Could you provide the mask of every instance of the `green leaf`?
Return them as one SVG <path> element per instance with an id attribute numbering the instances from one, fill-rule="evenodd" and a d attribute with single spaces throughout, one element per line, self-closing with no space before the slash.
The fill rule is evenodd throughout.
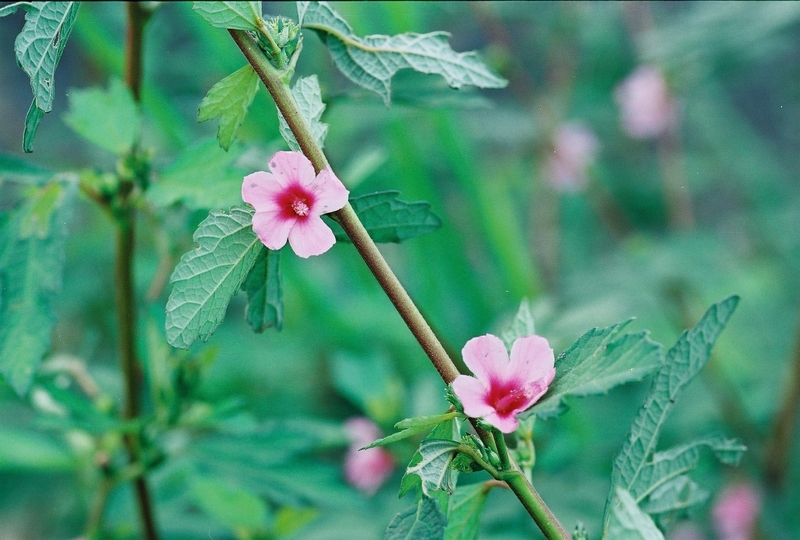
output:
<path id="1" fill-rule="evenodd" d="M 667 475 L 666 481 L 683 472 L 696 459 L 693 454 L 699 446 L 709 446 L 727 460 L 731 462 L 742 447 L 733 441 L 709 437 L 668 451 L 655 454 L 659 434 L 679 395 L 685 387 L 699 372 L 709 359 L 713 345 L 738 305 L 739 297 L 733 295 L 712 306 L 694 328 L 683 333 L 667 354 L 666 361 L 654 377 L 650 392 L 631 426 L 631 430 L 615 460 L 612 473 L 612 489 L 606 504 L 603 538 L 617 538 L 612 532 L 612 521 L 619 518 L 618 509 L 628 503 L 619 499 L 618 493 L 623 492 L 636 506 L 638 497 L 643 497 L 663 483 L 662 475 Z"/>
<path id="2" fill-rule="evenodd" d="M 417 504 L 397 514 L 388 527 L 383 540 L 443 540 L 446 523 L 446 518 L 442 513 L 435 499 L 423 496 Z"/>
<path id="3" fill-rule="evenodd" d="M 707 500 L 710 493 L 691 480 L 687 475 L 681 475 L 666 482 L 653 491 L 646 502 L 642 506 L 642 510 L 649 514 L 662 514 L 686 510 Z"/>
<path id="4" fill-rule="evenodd" d="M 356 356 L 345 353 L 338 353 L 333 356 L 331 369 L 335 389 L 370 417 L 380 423 L 387 423 L 397 418 L 401 413 L 403 389 L 401 381 L 393 368 L 393 364 L 387 356 L 380 354 L 373 354 L 361 356 Z"/>
<path id="5" fill-rule="evenodd" d="M 487 498 L 489 490 L 484 483 L 458 487 L 453 493 L 448 506 L 448 521 L 443 540 L 478 540 L 480 515 Z"/>
<path id="6" fill-rule="evenodd" d="M 651 340 L 646 332 L 620 334 L 629 321 L 602 329 L 592 329 L 582 336 L 567 350 L 560 355 L 556 362 L 556 375 L 545 397 L 530 409 L 529 413 L 542 417 L 553 417 L 567 409 L 563 401 L 566 396 L 584 396 L 604 393 L 616 385 L 640 379 L 663 363 L 663 353 L 661 345 Z"/>
<path id="7" fill-rule="evenodd" d="M 225 208 L 242 203 L 241 194 L 241 186 L 246 172 L 234 166 L 234 162 L 239 158 L 241 152 L 224 152 L 215 140 L 206 140 L 187 150 L 174 161 L 149 188 L 146 194 L 147 199 L 156 206 L 166 207 L 178 202 L 182 203 L 192 210 Z"/>
<path id="8" fill-rule="evenodd" d="M 298 2 L 298 16 L 301 26 L 316 31 L 326 44 L 335 64 L 343 74 L 355 83 L 380 95 L 388 107 L 391 99 L 391 79 L 398 70 L 408 68 L 422 73 L 442 75 L 451 87 L 459 88 L 465 84 L 485 88 L 503 88 L 508 82 L 492 73 L 475 52 L 455 53 L 448 44 L 449 33 L 441 32 L 423 34 L 407 33 L 393 36 L 373 35 L 362 38 L 355 36 L 349 24 L 326 2 Z"/>
<path id="9" fill-rule="evenodd" d="M 530 301 L 524 298 L 520 304 L 519 308 L 515 317 L 508 329 L 501 333 L 501 337 L 505 344 L 507 349 L 510 350 L 515 340 L 521 337 L 531 336 L 535 334 L 535 322 L 532 313 Z"/>
<path id="10" fill-rule="evenodd" d="M 2 17 L 13 14 L 20 8 L 27 9 L 25 10 L 34 9 L 38 8 L 31 2 L 16 2 L 0 8 L 0 17 Z"/>
<path id="11" fill-rule="evenodd" d="M 27 153 L 33 152 L 33 142 L 40 123 L 45 113 L 36 106 L 35 98 L 26 115 L 23 137 L 23 151 Z"/>
<path id="12" fill-rule="evenodd" d="M 270 326 L 280 330 L 282 326 L 283 311 L 282 290 L 280 270 L 280 251 L 274 251 L 262 246 L 255 263 L 242 284 L 241 290 L 246 292 L 248 302 L 245 317 L 248 324 L 254 331 L 260 333 Z"/>
<path id="13" fill-rule="evenodd" d="M 445 440 L 459 442 L 461 438 L 459 418 L 455 417 L 450 420 L 441 423 L 435 426 L 425 440 L 427 441 L 438 440 Z M 399 497 L 403 497 L 407 493 L 413 489 L 418 489 L 421 493 L 421 478 L 419 475 L 410 473 L 408 469 L 417 466 L 422 460 L 422 455 L 419 448 L 412 457 L 401 481 L 399 493 Z"/>
<path id="14" fill-rule="evenodd" d="M 350 199 L 350 203 L 367 230 L 373 240 L 380 243 L 398 243 L 408 239 L 435 231 L 440 228 L 442 224 L 441 220 L 431 209 L 429 203 L 421 201 L 410 203 L 399 200 L 397 191 L 383 191 Z M 344 242 L 350 241 L 340 226 L 328 218 L 324 218 L 331 227 L 337 239 Z"/>
<path id="15" fill-rule="evenodd" d="M 433 428 L 460 415 L 456 412 L 443 413 L 445 414 L 422 416 L 406 419 L 396 423 L 394 427 L 401 430 L 386 437 L 377 440 L 362 449 L 367 449 L 379 446 L 384 446 L 407 438 L 419 433 Z"/>
<path id="16" fill-rule="evenodd" d="M 193 10 L 214 27 L 230 29 L 257 30 L 261 27 L 262 6 L 260 1 L 237 2 L 216 2 L 196 1 L 193 5 Z"/>
<path id="17" fill-rule="evenodd" d="M 201 509 L 217 521 L 236 531 L 240 529 L 251 530 L 265 529 L 268 512 L 266 505 L 260 498 L 248 491 L 225 480 L 209 477 L 199 477 L 193 479 L 190 485 L 191 496 Z"/>
<path id="18" fill-rule="evenodd" d="M 193 238 L 200 245 L 196 249 L 184 255 L 176 267 L 170 279 L 174 286 L 166 306 L 166 333 L 168 342 L 174 347 L 187 348 L 197 339 L 207 340 L 223 319 L 230 299 L 237 292 L 256 261 L 262 245 L 252 230 L 251 223 L 253 213 L 251 209 L 240 207 L 232 207 L 229 212 L 212 212 L 199 226 Z"/>
<path id="19" fill-rule="evenodd" d="M 76 182 L 71 180 L 53 182 L 40 189 L 0 227 L 0 320 L 0 373 L 19 395 L 23 395 L 29 390 L 36 367 L 49 348 L 52 328 L 55 320 L 51 305 L 61 287 L 66 231 L 76 190 Z"/>
<path id="20" fill-rule="evenodd" d="M 28 183 L 40 184 L 52 178 L 53 172 L 8 154 L 4 154 L 0 153 L 0 181 L 7 180 L 11 180 Z"/>
<path id="21" fill-rule="evenodd" d="M 3 442 L 0 446 L 0 470 L 7 471 L 70 471 L 74 465 L 73 457 L 65 446 L 46 434 L 35 431 L 22 431 L 5 427 L 0 427 L 0 438 Z"/>
<path id="22" fill-rule="evenodd" d="M 315 140 L 321 149 L 323 148 L 328 129 L 328 125 L 319 121 L 326 107 L 321 98 L 321 91 L 316 74 L 306 77 L 300 78 L 290 90 L 298 106 L 300 112 L 310 127 Z M 280 133 L 291 149 L 295 151 L 302 151 L 284 117 L 279 109 L 278 113 Z"/>
<path id="23" fill-rule="evenodd" d="M 460 445 L 458 441 L 433 439 L 423 441 L 419 448 L 421 460 L 413 466 L 408 467 L 406 473 L 420 476 L 423 495 L 431 496 L 435 490 L 441 489 L 451 494 L 454 490 L 457 473 L 450 466 L 457 454 L 456 450 Z"/>
<path id="24" fill-rule="evenodd" d="M 65 122 L 80 135 L 94 144 L 121 156 L 127 153 L 137 141 L 141 128 L 141 114 L 131 92 L 119 79 L 112 78 L 107 91 L 100 88 L 69 89 L 69 109 L 64 118 Z"/>
<path id="25" fill-rule="evenodd" d="M 312 508 L 295 508 L 284 506 L 276 513 L 272 529 L 276 538 L 281 538 L 290 536 L 302 528 L 318 516 L 319 510 Z"/>
<path id="26" fill-rule="evenodd" d="M 638 507 L 632 496 L 623 487 L 616 487 L 615 498 L 618 502 L 611 513 L 607 534 L 602 537 L 609 540 L 664 540 L 664 536 L 650 517 Z"/>
<path id="27" fill-rule="evenodd" d="M 220 147 L 227 151 L 247 113 L 259 87 L 259 79 L 252 67 L 248 63 L 247 65 L 221 80 L 213 86 L 202 100 L 198 110 L 198 122 L 202 122 L 219 117 L 220 121 L 217 136 Z"/>

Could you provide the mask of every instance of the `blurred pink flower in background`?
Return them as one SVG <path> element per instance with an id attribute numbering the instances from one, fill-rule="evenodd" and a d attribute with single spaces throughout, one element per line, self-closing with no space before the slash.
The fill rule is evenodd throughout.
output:
<path id="1" fill-rule="evenodd" d="M 377 447 L 364 450 L 358 450 L 380 438 L 382 434 L 378 426 L 368 418 L 362 417 L 354 417 L 345 422 L 344 429 L 351 443 L 345 457 L 344 469 L 346 482 L 369 495 L 374 494 L 393 472 L 395 464 L 392 454 L 382 447 Z"/>
<path id="2" fill-rule="evenodd" d="M 245 177 L 242 188 L 242 199 L 253 206 L 255 211 L 252 221 L 253 230 L 265 246 L 273 250 L 281 249 L 288 241 L 295 254 L 304 258 L 323 253 L 335 244 L 334 234 L 319 216 L 341 209 L 347 204 L 349 192 L 328 167 L 316 174 L 313 165 L 301 152 L 277 152 L 269 161 L 271 173 L 259 171 Z"/>
<path id="3" fill-rule="evenodd" d="M 488 334 L 470 339 L 461 350 L 464 361 L 475 376 L 459 375 L 452 383 L 453 390 L 462 403 L 466 415 L 475 418 L 481 418 L 504 433 L 514 432 L 518 426 L 517 414 L 532 406 L 547 390 L 555 375 L 554 354 L 545 338 L 538 336 L 530 336 L 517 339 L 512 346 L 510 357 L 503 341 L 497 336 Z"/>
<path id="4" fill-rule="evenodd" d="M 587 168 L 594 162 L 599 146 L 598 140 L 592 131 L 585 125 L 579 122 L 569 122 L 559 125 L 553 137 L 552 154 L 549 155 L 546 165 L 546 178 L 555 189 L 561 192 L 582 191 L 588 183 Z"/>
<path id="5" fill-rule="evenodd" d="M 660 70 L 651 66 L 641 66 L 624 80 L 615 90 L 615 98 L 621 109 L 623 130 L 631 137 L 639 139 L 655 138 L 674 125 L 677 119 L 677 105 L 670 93 L 665 79 Z"/>
<path id="6" fill-rule="evenodd" d="M 719 540 L 753 540 L 756 523 L 761 507 L 761 497 L 755 487 L 748 482 L 726 487 L 717 498 L 712 511 L 715 527 Z"/>
<path id="7" fill-rule="evenodd" d="M 668 536 L 668 540 L 705 540 L 705 536 L 699 527 L 692 523 L 686 522 L 675 527 Z"/>

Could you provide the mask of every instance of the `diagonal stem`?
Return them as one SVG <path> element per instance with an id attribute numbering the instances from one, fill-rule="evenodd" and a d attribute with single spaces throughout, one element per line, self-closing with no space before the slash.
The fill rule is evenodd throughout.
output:
<path id="1" fill-rule="evenodd" d="M 460 373 L 440 342 L 370 237 L 351 206 L 347 205 L 331 215 L 342 227 L 390 300 L 446 384 L 450 384 Z M 317 172 L 330 166 L 301 113 L 288 87 L 282 80 L 282 73 L 269 63 L 253 38 L 245 31 L 229 29 L 231 36 L 266 87 L 294 135 L 304 155 L 309 158 Z M 510 465 L 515 469 L 509 473 L 509 485 L 547 538 L 551 540 L 570 540 L 570 537 L 524 475 L 520 472 L 512 461 Z M 475 426 L 485 444 L 495 446 L 495 441 L 491 434 Z"/>

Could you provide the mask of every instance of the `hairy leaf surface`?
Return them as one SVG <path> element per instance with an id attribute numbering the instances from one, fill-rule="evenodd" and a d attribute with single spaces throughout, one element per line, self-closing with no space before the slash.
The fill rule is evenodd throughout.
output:
<path id="1" fill-rule="evenodd" d="M 258 1 L 235 2 L 217 1 L 210 2 L 202 1 L 195 1 L 192 9 L 213 26 L 221 28 L 247 30 L 256 30 L 260 28 L 262 13 L 262 3 Z"/>
<path id="2" fill-rule="evenodd" d="M 280 330 L 282 326 L 283 316 L 282 289 L 280 270 L 280 251 L 274 251 L 262 246 L 254 265 L 242 285 L 241 289 L 246 292 L 248 302 L 245 317 L 248 324 L 254 331 L 259 333 L 270 327 Z"/>
<path id="3" fill-rule="evenodd" d="M 442 221 L 431 209 L 429 203 L 422 201 L 408 203 L 398 199 L 399 191 L 384 191 L 351 198 L 350 203 L 372 239 L 379 243 L 398 243 L 425 234 L 435 231 L 441 227 Z M 338 224 L 332 220 L 325 218 L 339 241 L 350 242 L 349 238 Z"/>
<path id="4" fill-rule="evenodd" d="M 320 148 L 324 148 L 324 142 L 329 126 L 319 120 L 326 107 L 321 98 L 321 92 L 316 74 L 306 77 L 300 78 L 290 90 L 303 117 L 310 127 L 315 140 Z M 280 111 L 278 111 L 279 129 L 282 136 L 292 150 L 297 151 L 301 150 L 289 126 Z"/>
<path id="5" fill-rule="evenodd" d="M 663 352 L 661 346 L 650 339 L 647 332 L 620 334 L 629 321 L 603 329 L 596 328 L 587 332 L 557 358 L 555 378 L 544 398 L 530 409 L 530 413 L 543 417 L 556 416 L 565 410 L 564 398 L 569 395 L 582 396 L 604 393 L 615 386 L 640 379 L 663 363 Z"/>
<path id="6" fill-rule="evenodd" d="M 0 373 L 14 390 L 22 396 L 29 390 L 36 368 L 49 347 L 55 316 L 52 311 L 52 303 L 60 289 L 64 260 L 66 229 L 76 192 L 76 182 L 70 179 L 50 183 L 40 189 L 8 218 L 0 228 Z"/>
<path id="7" fill-rule="evenodd" d="M 326 2 L 298 2 L 298 16 L 301 26 L 316 31 L 326 44 L 335 64 L 343 74 L 355 83 L 380 95 L 388 107 L 391 99 L 391 79 L 399 69 L 413 69 L 419 72 L 441 75 L 453 89 L 468 85 L 484 88 L 503 88 L 508 82 L 492 72 L 479 58 L 475 52 L 455 53 L 448 44 L 449 34 L 440 31 L 426 34 L 406 33 L 393 36 L 375 35 L 360 38 L 355 36 L 349 24 Z"/>
<path id="8" fill-rule="evenodd" d="M 107 90 L 99 88 L 69 89 L 69 109 L 64 118 L 65 122 L 80 135 L 94 144 L 121 156 L 130 150 L 138 139 L 141 127 L 141 115 L 130 91 L 119 79 L 113 78 Z"/>
<path id="9" fill-rule="evenodd" d="M 174 286 L 166 306 L 166 333 L 168 342 L 174 347 L 187 348 L 197 339 L 207 340 L 223 319 L 230 299 L 237 292 L 256 261 L 262 245 L 252 230 L 251 223 L 253 212 L 251 208 L 234 207 L 228 212 L 212 212 L 199 226 L 193 238 L 199 244 L 196 249 L 184 255 L 176 267 L 170 279 Z"/>
<path id="10" fill-rule="evenodd" d="M 197 121 L 202 122 L 219 117 L 219 124 L 217 136 L 220 147 L 227 151 L 235 137 L 241 124 L 246 116 L 259 87 L 259 79 L 252 67 L 248 64 L 240 69 L 213 85 L 199 105 Z"/>
<path id="11" fill-rule="evenodd" d="M 430 497 L 422 497 L 417 504 L 397 514 L 388 527 L 383 540 L 443 540 L 446 523 L 446 519 L 440 509 L 436 500 Z"/>

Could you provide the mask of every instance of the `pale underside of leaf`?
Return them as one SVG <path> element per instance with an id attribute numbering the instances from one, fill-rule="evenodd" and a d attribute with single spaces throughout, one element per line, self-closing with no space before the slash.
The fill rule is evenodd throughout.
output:
<path id="1" fill-rule="evenodd" d="M 615 493 L 615 503 L 612 509 L 608 532 L 602 537 L 606 540 L 664 540 L 664 537 L 650 516 L 640 509 L 631 495 L 623 487 L 617 487 Z"/>
<path id="2" fill-rule="evenodd" d="M 324 141 L 328 131 L 328 125 L 321 122 L 321 117 L 326 107 L 321 98 L 321 90 L 316 75 L 299 78 L 290 90 L 301 114 L 310 128 L 315 140 L 320 148 L 324 148 Z M 281 135 L 293 151 L 302 151 L 295 138 L 288 124 L 278 109 L 279 128 Z"/>
<path id="3" fill-rule="evenodd" d="M 193 10 L 197 13 L 213 26 L 221 28 L 247 30 L 257 30 L 260 25 L 260 20 L 262 16 L 261 1 L 230 2 L 220 1 L 209 2 L 201 1 L 197 1 L 193 3 Z"/>
<path id="4" fill-rule="evenodd" d="M 166 307 L 166 332 L 168 341 L 173 347 L 188 348 L 198 337 L 206 341 L 223 319 L 230 299 L 238 291 L 254 264 L 262 246 L 251 226 L 253 210 L 241 207 L 232 207 L 229 213 L 213 211 L 200 225 L 194 236 L 195 241 L 199 244 L 198 248 L 184 255 L 176 267 L 170 279 L 174 286 Z"/>
<path id="5" fill-rule="evenodd" d="M 406 473 L 418 475 L 421 479 L 423 494 L 429 496 L 439 488 L 451 494 L 455 486 L 455 479 L 458 473 L 449 466 L 457 454 L 456 450 L 460 443 L 450 440 L 425 440 L 418 449 L 422 457 L 421 461 L 415 465 L 408 468 Z"/>

